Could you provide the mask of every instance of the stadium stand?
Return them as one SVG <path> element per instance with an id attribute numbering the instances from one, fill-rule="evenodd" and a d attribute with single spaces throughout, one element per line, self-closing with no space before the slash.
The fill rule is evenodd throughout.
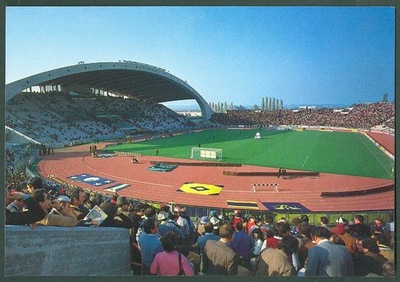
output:
<path id="1" fill-rule="evenodd" d="M 368 130 L 377 125 L 385 124 L 388 126 L 394 126 L 391 121 L 394 116 L 395 106 L 393 103 L 373 103 L 369 104 L 357 104 L 353 107 L 349 109 L 343 109 L 340 111 L 336 111 L 332 108 L 310 109 L 297 110 L 295 111 L 286 109 L 282 110 L 269 110 L 257 112 L 252 110 L 234 111 L 227 111 L 227 113 L 214 113 L 211 120 L 224 125 L 239 125 L 258 126 L 281 125 L 325 126 L 362 129 Z"/>
<path id="2" fill-rule="evenodd" d="M 6 109 L 6 125 L 15 130 L 41 143 L 55 148 L 70 145 L 92 142 L 96 140 L 105 140 L 123 138 L 127 135 L 137 135 L 145 133 L 162 133 L 196 128 L 195 124 L 162 105 L 149 103 L 135 99 L 127 99 L 111 97 L 74 97 L 61 92 L 43 93 L 28 93 L 24 92 L 8 101 Z"/>

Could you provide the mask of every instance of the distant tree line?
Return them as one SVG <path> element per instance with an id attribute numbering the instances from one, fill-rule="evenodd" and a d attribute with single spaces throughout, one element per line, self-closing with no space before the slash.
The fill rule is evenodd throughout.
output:
<path id="1" fill-rule="evenodd" d="M 263 97 L 261 103 L 261 105 L 260 109 L 263 110 L 279 110 L 283 109 L 283 101 L 284 100 L 273 97 Z"/>
<path id="2" fill-rule="evenodd" d="M 276 98 L 272 97 L 263 97 L 260 105 L 255 104 L 252 108 L 254 110 L 279 110 L 283 109 L 283 100 L 281 99 Z M 224 102 L 209 102 L 209 104 L 212 110 L 216 113 L 225 113 L 229 110 L 247 110 L 249 109 L 241 105 L 238 106 L 233 104 L 233 102 L 232 101 L 229 105 L 226 101 Z"/>
<path id="3" fill-rule="evenodd" d="M 273 97 L 262 97 L 261 104 L 261 105 L 254 104 L 251 108 L 253 110 L 282 110 L 283 108 L 283 101 L 284 100 Z M 212 109 L 215 113 L 225 113 L 229 110 L 249 110 L 249 107 L 247 107 L 240 105 L 234 105 L 232 101 L 228 106 L 228 102 L 209 102 L 209 104 Z M 388 103 L 388 95 L 389 94 L 385 93 L 384 94 L 381 101 L 384 103 Z"/>

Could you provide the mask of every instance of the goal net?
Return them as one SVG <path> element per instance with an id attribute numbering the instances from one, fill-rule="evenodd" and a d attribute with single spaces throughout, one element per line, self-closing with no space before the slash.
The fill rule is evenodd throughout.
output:
<path id="1" fill-rule="evenodd" d="M 214 160 L 218 161 L 222 160 L 222 149 L 210 148 L 192 147 L 191 152 L 191 159 L 204 160 Z"/>

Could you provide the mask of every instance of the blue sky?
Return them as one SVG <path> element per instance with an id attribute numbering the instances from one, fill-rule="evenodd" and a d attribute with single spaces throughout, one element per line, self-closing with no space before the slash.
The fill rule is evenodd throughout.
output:
<path id="1" fill-rule="evenodd" d="M 43 71 L 76 64 L 81 60 L 87 63 L 126 60 L 141 62 L 161 67 L 178 77 L 186 81 L 209 102 L 232 102 L 236 105 L 260 105 L 262 97 L 273 97 L 284 100 L 284 104 L 351 104 L 359 102 L 376 102 L 381 100 L 384 93 L 388 93 L 390 101 L 394 99 L 395 64 L 394 59 L 395 12 L 393 7 L 6 7 L 6 84 Z"/>

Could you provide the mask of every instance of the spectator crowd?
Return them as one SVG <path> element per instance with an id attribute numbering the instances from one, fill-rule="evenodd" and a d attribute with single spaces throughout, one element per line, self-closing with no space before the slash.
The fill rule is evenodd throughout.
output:
<path id="1" fill-rule="evenodd" d="M 320 126 L 338 127 L 364 129 L 370 129 L 375 126 L 385 124 L 387 127 L 394 128 L 393 118 L 395 114 L 395 107 L 394 103 L 373 103 L 369 104 L 357 104 L 353 107 L 348 109 L 343 109 L 339 111 L 329 108 L 313 109 L 303 109 L 294 111 L 289 109 L 279 110 L 265 110 L 261 111 L 243 110 L 241 111 L 237 110 L 227 111 L 227 113 L 215 113 L 212 117 L 212 121 L 225 125 L 269 126 L 270 125 L 287 125 Z"/>
<path id="2" fill-rule="evenodd" d="M 367 224 L 363 215 L 359 214 L 348 220 L 340 217 L 332 225 L 326 216 L 322 216 L 317 224 L 311 225 L 307 215 L 302 215 L 289 221 L 284 217 L 276 222 L 268 215 L 262 218 L 249 214 L 243 215 L 241 210 L 234 210 L 230 216 L 218 214 L 216 210 L 211 210 L 198 219 L 190 216 L 185 207 L 172 204 L 162 204 L 156 208 L 150 204 L 135 202 L 117 194 L 107 197 L 98 193 L 88 192 L 76 187 L 68 188 L 50 186 L 39 177 L 24 179 L 23 173 L 9 180 L 6 199 L 6 225 L 23 225 L 33 229 L 42 226 L 94 226 L 100 228 L 114 227 L 127 229 L 130 235 L 131 270 L 134 275 L 162 275 L 167 276 L 184 275 L 188 276 L 201 275 L 280 276 L 323 276 L 336 277 L 355 276 L 378 277 L 394 277 L 394 247 L 395 243 L 394 222 L 392 217 L 386 223 L 378 217 L 372 223 Z M 87 217 L 91 210 L 99 208 L 107 215 L 106 219 Z"/>
<path id="3" fill-rule="evenodd" d="M 197 126 L 185 117 L 160 104 L 133 98 L 129 99 L 101 96 L 95 97 L 75 97 L 62 92 L 39 93 L 23 92 L 7 101 L 5 124 L 9 127 L 43 144 L 47 144 L 54 148 L 99 140 L 123 138 L 128 135 L 132 136 L 147 133 L 162 133 L 193 129 Z"/>

